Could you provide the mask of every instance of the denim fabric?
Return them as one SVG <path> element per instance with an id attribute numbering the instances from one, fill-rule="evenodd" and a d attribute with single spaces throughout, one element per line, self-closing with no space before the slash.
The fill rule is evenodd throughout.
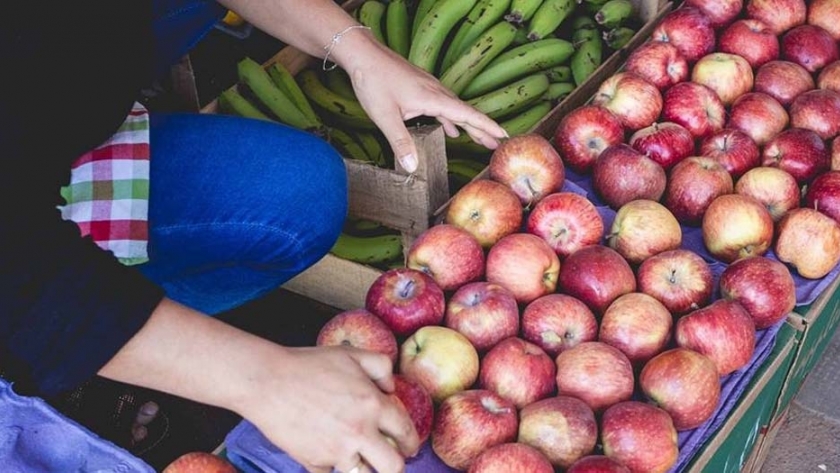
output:
<path id="1" fill-rule="evenodd" d="M 226 9 L 214 0 L 153 0 L 154 61 L 156 77 L 163 73 L 191 49 L 212 28 L 214 24 L 224 16 Z"/>
<path id="2" fill-rule="evenodd" d="M 319 260 L 331 247 L 340 232 L 347 210 L 346 173 L 342 159 L 330 145 L 313 135 L 280 124 L 219 115 L 173 114 L 151 114 L 151 166 L 149 216 L 149 262 L 139 267 L 148 277 L 162 285 L 170 298 L 209 314 L 216 314 L 249 301 L 273 289 Z"/>

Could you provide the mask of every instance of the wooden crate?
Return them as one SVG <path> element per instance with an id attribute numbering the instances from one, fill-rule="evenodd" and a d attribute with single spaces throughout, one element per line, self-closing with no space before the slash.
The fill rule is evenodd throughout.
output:
<path id="1" fill-rule="evenodd" d="M 441 127 L 429 125 L 410 129 L 418 150 L 418 171 L 411 176 L 398 166 L 392 171 L 345 158 L 348 176 L 350 215 L 379 222 L 402 233 L 405 248 L 435 220 L 436 213 L 449 200 L 449 193 L 444 132 Z M 367 289 L 383 271 L 369 266 L 341 259 L 329 254 L 317 263 L 285 284 L 283 288 L 340 309 L 363 308 Z M 602 80 L 614 72 L 633 49 L 646 40 L 661 15 L 670 8 L 670 2 L 664 4 L 658 0 L 633 0 L 640 17 L 645 23 L 627 45 L 606 59 L 595 73 L 554 108 L 534 129 L 538 130 L 547 129 L 569 110 L 578 106 L 590 97 Z M 320 67 L 320 60 L 291 47 L 285 47 L 262 64 L 267 67 L 279 61 L 294 75 L 307 68 Z M 214 100 L 201 109 L 201 113 L 219 113 L 218 102 Z M 364 0 L 349 0 L 341 4 L 348 11 L 360 6 Z"/>

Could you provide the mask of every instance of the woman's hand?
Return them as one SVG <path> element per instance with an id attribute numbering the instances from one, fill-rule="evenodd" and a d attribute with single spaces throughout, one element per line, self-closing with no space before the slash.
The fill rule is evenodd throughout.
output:
<path id="1" fill-rule="evenodd" d="M 419 116 L 434 117 L 442 124 L 447 135 L 454 138 L 459 135 L 458 127 L 467 132 L 474 141 L 494 150 L 507 134 L 496 122 L 459 99 L 433 76 L 413 65 L 397 54 L 375 40 L 370 33 L 363 30 L 354 30 L 350 35 L 357 35 L 353 42 L 354 55 L 347 56 L 350 45 L 339 44 L 335 50 L 342 53 L 341 66 L 349 73 L 358 99 L 370 117 L 384 134 L 401 165 L 411 173 L 417 168 L 417 152 L 404 122 Z"/>
<path id="2" fill-rule="evenodd" d="M 398 473 L 404 470 L 404 457 L 415 455 L 419 447 L 419 440 L 411 419 L 403 408 L 388 395 L 394 388 L 391 362 L 386 356 L 349 347 L 319 347 L 315 348 L 282 348 L 282 355 L 272 363 L 274 370 L 266 372 L 265 388 L 256 399 L 242 406 L 242 414 L 256 425 L 266 437 L 313 473 L 331 473 L 333 469 L 345 473 L 359 465 L 362 472 L 369 472 L 371 467 L 379 473 Z"/>

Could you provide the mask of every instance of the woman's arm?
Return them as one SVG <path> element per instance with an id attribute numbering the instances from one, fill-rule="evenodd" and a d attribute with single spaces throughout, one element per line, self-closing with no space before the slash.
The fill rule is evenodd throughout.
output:
<path id="1" fill-rule="evenodd" d="M 144 326 L 98 373 L 105 377 L 162 391 L 236 412 L 254 423 L 265 436 L 313 472 L 331 472 L 332 466 L 344 471 L 353 469 L 358 454 L 381 473 L 397 473 L 403 469 L 403 456 L 414 454 L 419 447 L 417 435 L 409 417 L 386 393 L 393 391 L 392 365 L 386 356 L 345 347 L 286 348 L 228 325 L 165 298 Z M 389 444 L 388 438 L 395 440 L 402 454 Z"/>
<path id="2" fill-rule="evenodd" d="M 410 172 L 416 168 L 416 149 L 403 121 L 420 116 L 434 117 L 441 123 L 449 136 L 457 136 L 459 132 L 456 126 L 464 130 L 477 142 L 491 149 L 495 148 L 506 133 L 497 123 L 457 98 L 431 75 L 411 64 L 376 40 L 368 30 L 354 29 L 345 33 L 331 51 L 329 59 L 348 72 L 362 105 L 383 133 L 403 166 Z M 325 46 L 330 44 L 335 34 L 359 23 L 332 0 L 218 0 L 221 4 L 236 12 L 263 31 L 315 57 L 324 58 Z"/>

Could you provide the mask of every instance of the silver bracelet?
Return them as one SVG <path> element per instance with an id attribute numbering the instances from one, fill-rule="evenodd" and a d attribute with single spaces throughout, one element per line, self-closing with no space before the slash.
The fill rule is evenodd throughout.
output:
<path id="1" fill-rule="evenodd" d="M 368 26 L 358 25 L 352 25 L 333 35 L 332 39 L 328 44 L 323 47 L 326 52 L 323 60 L 322 69 L 325 71 L 329 71 L 335 69 L 337 64 L 333 63 L 329 68 L 327 64 L 332 51 L 344 35 L 355 29 L 363 29 L 370 30 Z"/>

